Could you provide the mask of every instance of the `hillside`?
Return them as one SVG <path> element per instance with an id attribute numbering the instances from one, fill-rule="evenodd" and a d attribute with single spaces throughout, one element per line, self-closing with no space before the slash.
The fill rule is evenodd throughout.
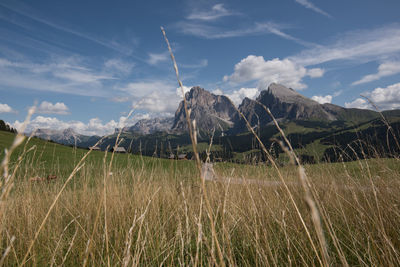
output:
<path id="1" fill-rule="evenodd" d="M 54 174 L 65 179 L 71 172 L 77 163 L 88 151 L 88 149 L 75 148 L 36 138 L 32 138 L 26 146 L 26 150 L 33 148 L 24 158 L 20 168 L 27 172 L 32 176 L 38 175 L 43 176 Z M 158 159 L 149 157 L 141 157 L 129 154 L 115 154 L 113 164 L 116 168 L 120 168 L 128 166 L 140 166 L 145 163 L 148 168 L 153 168 L 155 163 L 160 169 L 166 169 L 170 168 L 171 161 Z M 0 159 L 3 159 L 5 149 L 10 147 L 15 137 L 14 133 L 4 131 L 0 131 Z M 102 166 L 105 153 L 100 151 L 92 151 L 88 158 L 84 161 L 86 165 L 95 166 Z M 23 152 L 27 139 L 18 147 L 11 156 L 11 166 L 14 166 L 19 156 Z M 192 166 L 192 162 L 178 162 L 179 166 L 184 168 Z M 106 161 L 111 160 L 111 153 L 107 153 Z"/>

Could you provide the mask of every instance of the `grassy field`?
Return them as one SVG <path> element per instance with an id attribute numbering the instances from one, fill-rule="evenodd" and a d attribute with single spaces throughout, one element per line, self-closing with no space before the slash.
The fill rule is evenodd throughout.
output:
<path id="1" fill-rule="evenodd" d="M 297 166 L 291 165 L 275 169 L 269 164 L 249 165 L 217 162 L 214 167 L 219 180 L 206 182 L 204 191 L 194 162 L 161 159 L 124 154 L 115 155 L 94 151 L 80 164 L 81 159 L 88 151 L 67 147 L 32 138 L 27 145 L 23 143 L 14 152 L 8 165 L 13 185 L 9 194 L 1 196 L 0 264 L 10 266 L 17 265 L 42 266 L 51 265 L 123 266 L 134 265 L 148 266 L 203 265 L 277 266 L 315 265 L 400 266 L 400 169 L 399 158 L 387 159 L 382 158 L 343 163 L 306 165 L 305 169 L 309 185 L 309 195 L 303 188 Z M 0 131 L 1 159 L 4 155 L 4 148 L 10 147 L 15 135 Z M 57 179 L 46 182 L 29 182 L 30 177 L 57 175 Z M 310 196 L 318 213 L 313 213 L 309 205 Z M 2 177 L 2 191 L 7 186 L 6 178 Z M 21 153 L 26 150 L 32 149 L 19 160 Z M 70 177 L 76 166 L 82 167 Z M 208 201 L 212 213 L 207 208 Z"/>

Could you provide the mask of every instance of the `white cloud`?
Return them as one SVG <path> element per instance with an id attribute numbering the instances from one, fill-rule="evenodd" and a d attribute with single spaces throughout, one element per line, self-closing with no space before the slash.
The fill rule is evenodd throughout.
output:
<path id="1" fill-rule="evenodd" d="M 226 96 L 230 98 L 233 103 L 237 106 L 242 102 L 245 97 L 252 99 L 255 99 L 259 94 L 259 90 L 256 88 L 242 88 L 238 90 L 234 90 L 233 92 L 225 94 Z"/>
<path id="2" fill-rule="evenodd" d="M 0 103 L 0 113 L 10 113 L 15 111 L 7 104 L 4 104 Z"/>
<path id="3" fill-rule="evenodd" d="M 312 100 L 313 100 L 321 104 L 330 103 L 332 102 L 332 98 L 334 98 L 330 95 L 322 96 L 321 95 L 317 96 L 318 95 L 314 96 L 313 95 Z"/>
<path id="4" fill-rule="evenodd" d="M 308 70 L 304 67 L 295 63 L 288 59 L 281 60 L 277 58 L 267 61 L 261 56 L 250 55 L 235 65 L 233 74 L 229 76 L 224 76 L 224 81 L 230 81 L 236 83 L 241 83 L 251 81 L 259 81 L 259 87 L 263 88 L 272 83 L 280 83 L 292 88 L 299 90 L 306 88 L 307 86 L 302 83 L 302 79 L 307 76 L 312 77 L 321 77 L 324 73 L 322 69 L 314 69 Z"/>
<path id="5" fill-rule="evenodd" d="M 339 37 L 329 45 L 324 46 L 320 45 L 310 49 L 308 49 L 295 56 L 289 57 L 290 60 L 304 66 L 314 65 L 337 60 L 348 60 L 366 62 L 380 60 L 383 58 L 389 58 L 390 56 L 400 52 L 400 28 L 399 24 L 393 24 L 379 28 L 350 32 Z"/>
<path id="6" fill-rule="evenodd" d="M 52 72 L 55 77 L 64 79 L 68 81 L 80 83 L 99 83 L 99 81 L 103 80 L 116 79 L 112 77 L 104 75 L 99 75 L 88 72 L 83 72 L 80 70 L 59 69 Z"/>
<path id="7" fill-rule="evenodd" d="M 233 12 L 226 9 L 223 4 L 220 3 L 215 5 L 211 8 L 211 10 L 204 11 L 200 11 L 196 10 L 186 17 L 187 19 L 192 20 L 212 21 L 216 20 L 220 18 L 234 15 L 238 15 L 238 13 Z"/>
<path id="8" fill-rule="evenodd" d="M 365 93 L 365 96 L 369 98 L 378 108 L 382 110 L 399 109 L 400 107 L 400 83 L 397 83 L 384 88 L 377 88 L 370 92 Z M 358 98 L 351 102 L 345 103 L 345 107 L 351 108 L 374 109 L 364 98 Z"/>
<path id="9" fill-rule="evenodd" d="M 168 60 L 170 56 L 168 51 L 167 51 L 163 53 L 149 53 L 149 59 L 146 61 L 151 65 L 155 65 L 161 62 L 167 61 Z"/>
<path id="10" fill-rule="evenodd" d="M 69 110 L 67 106 L 63 103 L 62 102 L 58 102 L 54 104 L 51 103 L 46 101 L 43 101 L 39 106 L 37 109 L 37 113 L 48 114 L 57 114 L 62 115 L 69 114 Z"/>
<path id="11" fill-rule="evenodd" d="M 206 59 L 201 59 L 199 63 L 195 64 L 184 64 L 180 63 L 179 66 L 181 68 L 195 69 L 196 68 L 203 68 L 208 66 L 208 60 Z"/>
<path id="12" fill-rule="evenodd" d="M 395 74 L 400 73 L 400 62 L 387 62 L 379 65 L 377 73 L 364 76 L 364 77 L 359 80 L 352 83 L 352 85 L 357 85 L 366 83 L 378 80 L 383 77 L 390 76 Z"/>
<path id="13" fill-rule="evenodd" d="M 135 109 L 144 110 L 151 112 L 156 112 L 164 114 L 170 113 L 174 113 L 179 103 L 182 99 L 181 89 L 174 86 L 177 83 L 167 80 L 161 80 L 157 81 L 143 81 L 130 83 L 120 87 L 113 88 L 124 93 L 123 97 L 117 96 L 113 97 L 112 100 L 118 102 L 118 101 L 123 102 L 127 100 L 132 101 L 132 105 Z M 191 87 L 184 86 L 185 93 L 191 89 Z"/>
<path id="14" fill-rule="evenodd" d="M 179 88 L 176 88 L 176 93 L 178 97 L 183 98 L 182 94 L 182 90 L 181 87 L 177 87 Z M 185 94 L 190 91 L 193 86 L 182 86 L 184 93 Z"/>
<path id="15" fill-rule="evenodd" d="M 339 91 L 335 91 L 333 94 L 333 98 L 334 97 L 340 96 L 343 92 L 343 90 L 337 90 Z"/>
<path id="16" fill-rule="evenodd" d="M 223 95 L 223 91 L 221 89 L 217 88 L 213 90 L 212 93 L 216 95 Z"/>
<path id="17" fill-rule="evenodd" d="M 294 0 L 298 3 L 305 7 L 314 11 L 327 17 L 331 18 L 331 15 L 317 7 L 314 4 L 307 0 Z"/>
<path id="18" fill-rule="evenodd" d="M 244 28 L 229 30 L 218 27 L 205 24 L 189 22 L 185 21 L 182 21 L 175 24 L 175 27 L 183 33 L 189 35 L 207 39 L 218 39 L 239 37 L 246 36 L 258 35 L 269 34 L 273 34 L 283 38 L 289 40 L 296 42 L 305 46 L 315 46 L 312 44 L 292 36 L 282 31 L 287 28 L 287 26 L 271 22 L 261 23 L 256 23 L 250 26 Z"/>
<path id="19" fill-rule="evenodd" d="M 45 91 L 57 92 L 80 95 L 91 96 L 103 96 L 110 93 L 105 88 L 103 83 L 111 80 L 115 80 L 115 78 L 100 71 L 96 71 L 83 66 L 82 59 L 74 57 L 70 58 L 60 58 L 39 64 L 28 61 L 11 61 L 7 59 L 0 59 L 0 83 L 4 86 L 15 88 L 21 88 Z"/>
<path id="20" fill-rule="evenodd" d="M 323 69 L 319 68 L 315 68 L 307 70 L 307 75 L 312 78 L 318 78 L 323 76 L 325 72 Z"/>
<path id="21" fill-rule="evenodd" d="M 345 105 L 346 108 L 352 108 L 367 109 L 371 109 L 372 107 L 366 100 L 361 98 L 358 98 L 351 102 L 346 102 Z"/>
<path id="22" fill-rule="evenodd" d="M 37 129 L 41 129 L 64 130 L 70 128 L 76 132 L 80 134 L 92 136 L 93 135 L 97 135 L 101 136 L 111 134 L 118 128 L 126 126 L 127 121 L 126 117 L 121 117 L 118 122 L 113 120 L 108 122 L 104 123 L 98 118 L 94 118 L 90 119 L 88 123 L 86 123 L 79 121 L 63 121 L 53 117 L 38 116 L 30 121 L 30 122 L 26 129 L 26 132 L 31 132 Z M 13 125 L 18 131 L 23 123 L 16 120 Z"/>
<path id="23" fill-rule="evenodd" d="M 117 96 L 110 99 L 110 100 L 114 102 L 119 103 L 130 102 L 131 98 L 132 97 L 126 96 Z"/>
<path id="24" fill-rule="evenodd" d="M 113 89 L 127 93 L 131 96 L 135 97 L 136 98 L 142 98 L 150 94 L 155 91 L 172 91 L 174 90 L 174 86 L 172 85 L 171 81 L 164 81 L 161 80 L 157 81 L 145 81 L 135 82 L 129 83 L 125 85 L 116 87 Z"/>
<path id="25" fill-rule="evenodd" d="M 139 102 L 135 102 L 134 101 L 133 106 L 138 106 L 138 109 L 142 109 L 147 111 L 161 113 L 171 113 L 175 112 L 181 99 L 176 94 L 169 92 L 163 92 L 155 91 L 140 101 Z"/>
<path id="26" fill-rule="evenodd" d="M 126 62 L 122 60 L 118 59 L 110 59 L 106 61 L 105 60 L 104 66 L 106 69 L 106 71 L 111 71 L 112 73 L 117 72 L 126 75 L 130 73 L 132 69 L 135 65 L 134 63 Z"/>

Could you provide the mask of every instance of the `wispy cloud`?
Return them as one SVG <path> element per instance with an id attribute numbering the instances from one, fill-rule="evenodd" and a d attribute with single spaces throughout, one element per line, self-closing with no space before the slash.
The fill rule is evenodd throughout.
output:
<path id="1" fill-rule="evenodd" d="M 30 31 L 36 30 L 31 22 L 33 21 L 47 26 L 64 33 L 67 33 L 86 40 L 101 46 L 107 48 L 125 55 L 129 55 L 138 59 L 142 59 L 132 54 L 133 52 L 132 44 L 128 45 L 124 45 L 120 43 L 115 40 L 109 40 L 95 36 L 92 34 L 82 32 L 82 31 L 53 22 L 45 18 L 35 15 L 35 12 L 26 7 L 22 8 L 15 8 L 15 7 L 5 3 L 0 3 L 0 6 L 12 12 L 18 16 L 10 16 L 5 13 L 1 13 L 1 18 L 6 21 L 13 24 L 17 25 Z M 48 42 L 54 44 L 56 40 L 53 39 Z M 59 43 L 59 47 L 62 46 L 66 46 Z M 43 41 L 42 37 L 39 42 Z M 24 18 L 28 20 L 24 20 Z"/>
<path id="2" fill-rule="evenodd" d="M 185 34 L 207 39 L 218 39 L 239 37 L 255 35 L 272 34 L 276 35 L 282 38 L 293 41 L 300 44 L 304 46 L 315 46 L 314 44 L 307 42 L 295 37 L 288 34 L 284 32 L 284 29 L 288 28 L 287 26 L 271 22 L 257 23 L 254 24 L 245 28 L 236 29 L 230 30 L 225 29 L 215 26 L 199 23 L 195 23 L 186 21 L 182 21 L 175 24 L 175 27 L 180 31 Z"/>
<path id="3" fill-rule="evenodd" d="M 81 95 L 92 96 L 104 96 L 108 94 L 103 85 L 108 81 L 115 80 L 115 77 L 105 74 L 100 71 L 93 70 L 81 64 L 80 59 L 74 58 L 65 58 L 43 63 L 34 63 L 30 61 L 12 61 L 4 58 L 0 58 L 0 82 L 4 87 L 21 88 L 45 91 L 58 92 Z"/>
<path id="4" fill-rule="evenodd" d="M 386 59 L 395 54 L 400 52 L 400 24 L 392 24 L 380 28 L 351 32 L 336 38 L 331 45 L 320 46 L 309 49 L 289 58 L 290 59 L 297 63 L 305 66 L 314 65 L 337 60 L 343 60 L 362 61 L 366 62 Z"/>
<path id="5" fill-rule="evenodd" d="M 104 65 L 106 73 L 107 72 L 109 72 L 115 74 L 121 74 L 125 75 L 130 74 L 132 70 L 135 65 L 134 63 L 125 61 L 120 59 L 112 58 L 114 59 L 109 59 L 105 61 Z"/>
<path id="6" fill-rule="evenodd" d="M 169 53 L 170 52 L 166 51 L 162 53 L 150 53 L 148 54 L 149 58 L 148 57 L 147 63 L 151 65 L 157 65 L 158 63 L 167 61 L 169 58 Z"/>
<path id="7" fill-rule="evenodd" d="M 359 80 L 352 83 L 352 85 L 357 85 L 366 83 L 378 80 L 382 78 L 383 77 L 389 76 L 400 73 L 400 62 L 387 62 L 379 65 L 378 70 L 378 72 L 374 74 L 370 74 L 363 77 Z"/>
<path id="8" fill-rule="evenodd" d="M 193 12 L 186 17 L 186 18 L 190 20 L 213 21 L 218 19 L 224 17 L 235 15 L 239 15 L 240 14 L 229 10 L 225 8 L 223 4 L 220 3 L 215 5 L 209 10 L 203 11 L 196 10 L 192 11 Z"/>
<path id="9" fill-rule="evenodd" d="M 318 13 L 327 17 L 332 18 L 332 16 L 328 13 L 317 7 L 311 2 L 307 0 L 294 0 L 298 3 L 306 8 L 310 9 Z"/>
<path id="10" fill-rule="evenodd" d="M 193 64 L 179 64 L 179 67 L 190 69 L 203 68 L 208 66 L 208 61 L 207 59 L 203 59 L 201 60 L 197 63 Z"/>

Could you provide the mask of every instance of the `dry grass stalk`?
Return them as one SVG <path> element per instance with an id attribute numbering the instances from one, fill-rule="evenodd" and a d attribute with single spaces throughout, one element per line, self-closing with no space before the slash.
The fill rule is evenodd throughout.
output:
<path id="1" fill-rule="evenodd" d="M 310 189 L 310 184 L 306 175 L 305 170 L 296 154 L 295 153 L 292 146 L 290 142 L 281 128 L 275 118 L 271 112 L 266 106 L 261 103 L 257 101 L 258 104 L 262 106 L 269 115 L 285 141 L 290 150 L 289 156 L 294 158 L 298 166 L 298 174 L 303 188 L 305 193 L 305 199 L 310 209 L 313 223 L 320 243 L 321 252 L 325 267 L 330 265 L 329 255 L 327 247 L 327 243 L 323 231 L 320 214 L 313 196 Z"/>
<path id="2" fill-rule="evenodd" d="M 168 39 L 165 32 L 164 27 L 160 27 L 168 47 L 173 64 L 176 75 L 177 80 L 182 93 L 183 98 L 187 124 L 188 125 L 189 133 L 191 139 L 193 151 L 195 157 L 197 168 L 200 174 L 201 179 L 202 191 L 203 195 L 204 193 L 204 198 L 211 227 L 213 239 L 213 242 L 215 242 L 218 254 L 219 259 L 219 263 L 221 266 L 225 266 L 224 258 L 221 250 L 216 232 L 215 227 L 212 210 L 207 194 L 205 184 L 205 178 L 202 174 L 202 170 L 201 161 L 197 149 L 197 136 L 196 129 L 192 125 L 190 118 L 190 114 L 188 110 L 186 97 L 184 92 L 183 85 L 180 79 L 179 74 L 178 67 Z"/>
<path id="3" fill-rule="evenodd" d="M 42 222 L 39 227 L 36 231 L 33 239 L 30 244 L 28 249 L 20 265 L 21 266 L 25 265 L 26 262 L 35 242 L 39 235 L 42 229 L 50 215 L 50 214 L 54 208 L 62 193 L 65 189 L 68 184 L 73 178 L 78 171 L 84 166 L 84 162 L 87 157 L 91 153 L 92 149 L 90 149 L 81 159 L 75 167 L 74 169 L 68 178 L 67 178 L 62 187 L 56 196 L 53 202 L 49 208 Z M 103 140 L 101 139 L 94 145 L 96 146 Z"/>
<path id="4" fill-rule="evenodd" d="M 11 250 L 11 249 L 16 238 L 14 237 L 16 236 L 12 236 L 10 240 L 10 243 L 3 254 L 1 259 L 0 260 L 0 266 L 3 266 L 4 262 L 4 261 Z"/>
<path id="5" fill-rule="evenodd" d="M 264 153 L 266 154 L 269 161 L 277 172 L 280 179 L 285 189 L 288 194 L 291 201 L 296 210 L 296 212 L 307 234 L 307 236 L 312 246 L 316 256 L 320 264 L 323 265 L 323 263 L 320 258 L 319 254 L 313 241 L 309 230 L 306 224 L 294 199 L 293 195 L 288 187 L 288 186 L 275 161 L 261 140 L 255 132 L 253 128 L 251 126 L 247 119 L 239 109 L 234 105 L 234 106 L 236 110 L 244 120 L 247 126 L 247 127 L 252 133 L 255 137 L 259 143 Z"/>

